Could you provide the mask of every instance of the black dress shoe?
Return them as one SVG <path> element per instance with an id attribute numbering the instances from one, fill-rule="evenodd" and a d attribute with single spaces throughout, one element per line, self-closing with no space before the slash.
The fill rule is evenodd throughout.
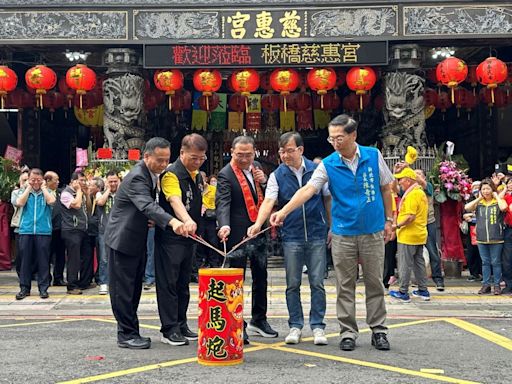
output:
<path id="1" fill-rule="evenodd" d="M 260 320 L 262 321 L 255 322 L 251 321 L 247 327 L 248 330 L 252 332 L 260 335 L 266 338 L 273 338 L 278 337 L 278 332 L 273 329 L 272 328 L 266 320 Z"/>
<path id="2" fill-rule="evenodd" d="M 343 338 L 341 341 L 339 346 L 341 350 L 346 351 L 353 351 L 355 348 L 355 340 L 351 338 Z"/>
<path id="3" fill-rule="evenodd" d="M 192 331 L 187 327 L 189 326 L 184 326 L 186 327 L 181 328 L 181 333 L 186 339 L 191 340 L 197 340 L 198 338 L 198 334 Z"/>
<path id="4" fill-rule="evenodd" d="M 67 282 L 62 279 L 59 279 L 54 281 L 53 286 L 67 286 Z"/>
<path id="5" fill-rule="evenodd" d="M 40 291 L 39 295 L 41 299 L 45 299 L 49 298 L 49 295 L 47 291 Z"/>
<path id="6" fill-rule="evenodd" d="M 381 332 L 377 333 L 373 333 L 372 336 L 371 343 L 376 349 L 381 350 L 390 350 L 390 345 L 388 340 L 387 339 L 387 335 L 384 333 Z"/>
<path id="7" fill-rule="evenodd" d="M 144 337 L 140 336 L 141 339 L 147 341 L 151 343 L 151 338 L 149 337 Z"/>
<path id="8" fill-rule="evenodd" d="M 151 347 L 151 341 L 149 341 L 145 339 L 138 337 L 140 338 L 135 338 L 123 341 L 118 341 L 118 347 L 122 348 L 135 349 L 147 349 Z"/>
<path id="9" fill-rule="evenodd" d="M 25 289 L 21 289 L 19 293 L 15 295 L 16 300 L 21 300 L 28 296 L 30 296 L 30 291 L 29 291 Z"/>

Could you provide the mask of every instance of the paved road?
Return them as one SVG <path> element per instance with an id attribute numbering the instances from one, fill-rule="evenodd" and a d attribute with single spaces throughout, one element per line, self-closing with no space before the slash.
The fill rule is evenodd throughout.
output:
<path id="1" fill-rule="evenodd" d="M 143 334 L 153 338 L 151 350 L 137 351 L 119 349 L 115 343 L 115 323 L 112 319 L 108 297 L 97 295 L 97 290 L 88 290 L 84 296 L 66 296 L 64 288 L 50 288 L 50 299 L 44 301 L 35 296 L 16 303 L 17 282 L 14 273 L 0 272 L 0 349 L 2 357 L 0 383 L 83 383 L 87 382 L 110 383 L 276 383 L 427 383 L 440 382 L 463 383 L 509 383 L 512 364 L 512 296 L 477 296 L 478 284 L 460 280 L 448 281 L 447 291 L 442 293 L 433 292 L 432 302 L 414 301 L 409 304 L 396 303 L 388 299 L 391 351 L 377 351 L 370 344 L 370 334 L 364 322 L 364 287 L 358 286 L 357 303 L 361 334 L 354 352 L 339 351 L 338 326 L 335 317 L 335 290 L 333 278 L 327 280 L 328 306 L 326 322 L 329 346 L 313 346 L 310 329 L 305 329 L 302 344 L 287 347 L 282 341 L 287 331 L 287 314 L 284 296 L 284 273 L 280 270 L 270 270 L 269 321 L 281 333 L 278 339 L 251 338 L 251 345 L 244 349 L 245 356 L 243 365 L 228 367 L 204 367 L 196 363 L 196 343 L 183 347 L 172 347 L 159 342 L 159 324 L 154 290 L 144 293 L 140 311 Z M 190 324 L 193 329 L 197 300 L 192 301 L 189 312 Z M 246 288 L 246 310 L 250 302 L 250 283 Z M 309 301 L 309 295 L 305 288 L 302 299 Z M 193 298 L 197 288 L 193 286 Z M 305 313 L 310 309 L 306 304 Z"/>

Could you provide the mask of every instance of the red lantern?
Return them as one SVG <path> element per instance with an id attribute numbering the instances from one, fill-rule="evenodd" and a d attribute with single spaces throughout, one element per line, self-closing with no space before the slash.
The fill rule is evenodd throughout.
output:
<path id="1" fill-rule="evenodd" d="M 478 80 L 476 72 L 477 66 L 475 65 L 470 65 L 472 66 L 468 66 L 468 75 L 465 81 L 470 84 L 473 89 L 473 94 L 476 94 L 475 89 L 478 83 Z"/>
<path id="2" fill-rule="evenodd" d="M 51 116 L 52 121 L 53 119 L 53 113 L 58 109 L 62 107 L 65 103 L 65 99 L 63 94 L 59 92 L 55 91 L 51 91 L 44 95 L 43 94 L 43 99 L 44 105 L 49 109 Z"/>
<path id="3" fill-rule="evenodd" d="M 302 92 L 295 96 L 295 99 L 296 107 L 298 111 L 302 111 L 310 109 L 312 104 L 311 96 L 310 94 L 305 92 Z"/>
<path id="4" fill-rule="evenodd" d="M 17 88 L 7 95 L 6 104 L 8 108 L 17 108 L 22 109 L 27 108 L 31 108 L 35 106 L 34 99 L 31 94 L 30 94 L 21 88 Z"/>
<path id="5" fill-rule="evenodd" d="M 494 89 L 500 84 L 506 80 L 508 75 L 507 65 L 502 61 L 494 57 L 489 57 L 481 63 L 478 66 L 476 70 L 477 78 L 480 83 L 486 86 L 491 90 L 491 103 L 494 103 Z"/>
<path id="6" fill-rule="evenodd" d="M 229 99 L 229 105 L 230 109 L 236 112 L 244 112 L 246 109 L 246 98 L 243 96 L 239 94 L 233 94 Z"/>
<path id="7" fill-rule="evenodd" d="M 66 98 L 68 102 L 68 108 L 72 108 L 72 102 L 74 98 L 75 92 L 75 90 L 69 87 L 66 82 L 66 79 L 67 78 L 63 77 L 59 79 L 58 83 L 58 87 L 61 94 L 65 95 Z"/>
<path id="8" fill-rule="evenodd" d="M 168 107 L 170 111 L 172 108 L 172 97 L 175 93 L 179 89 L 183 88 L 184 82 L 184 78 L 183 74 L 180 70 L 176 69 L 169 70 L 164 70 L 156 71 L 154 75 L 154 84 L 160 91 L 164 91 L 168 96 Z"/>
<path id="9" fill-rule="evenodd" d="M 162 101 L 160 96 L 164 94 L 158 90 L 149 88 L 151 89 L 145 89 L 144 100 L 145 111 L 150 111 L 156 109 L 159 104 Z"/>
<path id="10" fill-rule="evenodd" d="M 15 72 L 6 66 L 0 66 L 0 105 L 3 110 L 4 108 L 5 100 L 8 93 L 16 89 L 18 78 Z"/>
<path id="11" fill-rule="evenodd" d="M 436 106 L 438 101 L 438 94 L 434 89 L 428 88 L 424 90 L 424 102 L 425 106 Z"/>
<path id="12" fill-rule="evenodd" d="M 270 78 L 270 83 L 273 90 L 277 92 L 280 92 L 281 96 L 286 96 L 291 92 L 295 91 L 299 84 L 300 80 L 299 75 L 297 71 L 293 69 L 276 69 L 271 73 Z M 283 101 L 284 109 L 285 113 L 287 109 L 287 101 L 285 97 Z"/>
<path id="13" fill-rule="evenodd" d="M 445 92 L 440 92 L 438 96 L 437 105 L 436 103 L 436 108 L 440 109 L 442 113 L 446 112 L 446 110 L 452 106 L 451 97 Z"/>
<path id="14" fill-rule="evenodd" d="M 346 82 L 346 72 L 341 70 L 337 72 L 336 81 L 336 88 L 339 88 L 343 86 Z"/>
<path id="15" fill-rule="evenodd" d="M 359 104 L 358 96 L 352 93 L 343 98 L 343 109 L 345 113 L 354 113 L 358 110 Z"/>
<path id="16" fill-rule="evenodd" d="M 211 96 L 204 95 L 200 96 L 198 101 L 199 107 L 200 109 L 208 111 L 213 110 L 217 108 L 220 102 L 219 96 L 214 93 L 213 92 Z"/>
<path id="17" fill-rule="evenodd" d="M 336 83 L 336 75 L 335 71 L 331 68 L 314 68 L 308 71 L 307 78 L 307 82 L 308 86 L 320 96 L 321 104 L 321 109 L 323 109 L 323 97 L 327 92 L 335 87 Z"/>
<path id="18" fill-rule="evenodd" d="M 77 108 L 82 109 L 91 109 L 97 107 L 103 103 L 103 96 L 100 92 L 96 91 L 92 91 L 82 95 L 76 94 L 74 98 L 74 104 Z"/>
<path id="19" fill-rule="evenodd" d="M 376 75 L 374 70 L 370 67 L 353 67 L 348 71 L 346 79 L 347 85 L 350 89 L 356 92 L 356 95 L 359 95 L 360 102 L 359 103 L 361 111 L 363 108 L 363 95 L 367 93 L 376 83 Z"/>
<path id="20" fill-rule="evenodd" d="M 187 110 L 191 109 L 192 103 L 192 96 L 190 92 L 183 89 L 175 93 L 175 95 L 171 96 L 173 100 L 172 99 L 173 106 L 175 111 L 180 111 Z"/>
<path id="21" fill-rule="evenodd" d="M 457 116 L 461 115 L 460 114 L 460 108 L 465 108 L 467 102 L 468 96 L 471 92 L 470 92 L 464 88 L 458 88 L 454 90 L 454 97 L 455 103 L 457 110 Z"/>
<path id="22" fill-rule="evenodd" d="M 202 99 L 206 102 L 206 110 L 209 111 L 210 110 L 209 103 L 209 96 L 212 96 L 214 92 L 218 91 L 222 84 L 222 76 L 218 70 L 199 69 L 194 72 L 193 78 L 193 82 L 195 89 L 201 92 L 206 97 Z M 216 106 L 211 108 L 212 109 L 216 109 Z M 216 99 L 218 104 L 218 96 Z"/>
<path id="23" fill-rule="evenodd" d="M 296 94 L 288 94 L 279 97 L 279 107 L 280 111 L 287 112 L 287 110 L 291 110 L 294 111 L 297 109 L 296 100 Z"/>
<path id="24" fill-rule="evenodd" d="M 464 61 L 455 57 L 448 57 L 437 65 L 436 72 L 436 76 L 439 81 L 451 89 L 451 102 L 454 103 L 454 90 L 461 82 L 465 80 L 468 74 L 468 67 Z"/>
<path id="25" fill-rule="evenodd" d="M 38 65 L 31 68 L 26 72 L 25 77 L 26 83 L 28 87 L 35 90 L 37 95 L 39 99 L 39 105 L 42 110 L 43 104 L 42 95 L 55 86 L 57 81 L 57 77 L 55 72 L 51 69 L 43 65 Z"/>
<path id="26" fill-rule="evenodd" d="M 498 108 L 503 108 L 507 106 L 508 104 L 508 98 L 506 94 L 506 91 L 500 88 L 497 88 L 495 92 L 495 106 Z"/>
<path id="27" fill-rule="evenodd" d="M 339 109 L 340 105 L 341 105 L 341 101 L 339 97 L 336 92 L 332 92 L 325 95 L 325 96 L 323 100 L 323 105 L 324 109 L 329 110 L 334 110 Z M 370 100 L 370 96 L 368 95 L 364 95 L 363 105 L 366 106 L 368 105 Z"/>
<path id="28" fill-rule="evenodd" d="M 84 64 L 77 64 L 77 65 L 69 69 L 66 74 L 66 84 L 72 89 L 74 89 L 79 96 L 79 99 L 82 100 L 82 96 L 93 89 L 96 85 L 96 76 L 95 72 Z M 82 105 L 80 105 L 79 109 L 82 109 Z"/>
<path id="29" fill-rule="evenodd" d="M 267 95 L 263 95 L 261 101 L 261 105 L 264 110 L 274 111 L 279 109 L 280 99 L 278 95 L 276 94 L 265 94 Z"/>
<path id="30" fill-rule="evenodd" d="M 253 69 L 242 69 L 234 72 L 231 76 L 231 85 L 235 92 L 239 92 L 243 96 L 248 96 L 259 88 L 260 82 L 260 77 L 257 71 Z"/>

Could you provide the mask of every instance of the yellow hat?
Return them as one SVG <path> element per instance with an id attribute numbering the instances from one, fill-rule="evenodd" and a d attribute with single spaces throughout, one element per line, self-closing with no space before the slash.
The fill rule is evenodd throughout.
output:
<path id="1" fill-rule="evenodd" d="M 417 175 L 416 175 L 415 171 L 408 167 L 406 167 L 400 172 L 394 175 L 396 179 L 400 179 L 406 177 L 411 178 L 409 179 L 415 180 L 417 179 Z"/>
<path id="2" fill-rule="evenodd" d="M 417 155 L 418 157 L 417 150 L 413 147 L 408 145 L 407 150 L 405 157 L 405 162 L 411 165 L 417 160 Z"/>

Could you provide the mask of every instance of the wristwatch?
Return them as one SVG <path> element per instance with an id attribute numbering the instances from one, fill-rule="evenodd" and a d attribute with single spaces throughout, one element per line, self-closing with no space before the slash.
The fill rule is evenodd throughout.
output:
<path id="1" fill-rule="evenodd" d="M 385 221 L 387 221 L 393 223 L 394 219 L 393 221 L 393 218 L 389 217 L 386 217 Z"/>

